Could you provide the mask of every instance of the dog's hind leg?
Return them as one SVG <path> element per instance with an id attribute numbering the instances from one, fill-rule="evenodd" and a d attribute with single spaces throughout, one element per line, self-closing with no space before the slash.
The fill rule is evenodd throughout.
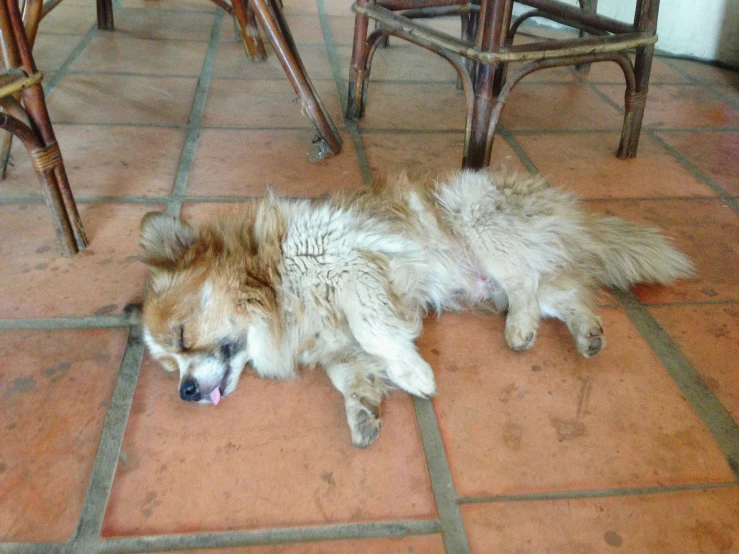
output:
<path id="1" fill-rule="evenodd" d="M 542 317 L 554 317 L 565 322 L 575 340 L 577 349 L 581 354 L 587 358 L 594 356 L 605 346 L 605 339 L 603 335 L 603 329 L 600 318 L 594 313 L 595 297 L 591 289 L 572 278 L 560 275 L 544 280 L 538 289 L 537 296 Z"/>
<path id="2" fill-rule="evenodd" d="M 363 352 L 356 352 L 337 359 L 333 362 L 326 364 L 326 371 L 333 384 L 344 396 L 347 419 L 351 434 L 353 445 L 360 447 L 366 447 L 375 441 L 380 432 L 381 420 L 381 401 L 387 389 L 383 376 L 385 368 L 383 360 Z"/>
<path id="3" fill-rule="evenodd" d="M 536 296 L 536 284 L 526 279 L 517 279 L 513 282 L 503 283 L 508 299 L 508 309 L 505 328 L 505 339 L 510 348 L 516 351 L 526 350 L 531 347 L 534 343 L 539 323 L 539 309 Z"/>

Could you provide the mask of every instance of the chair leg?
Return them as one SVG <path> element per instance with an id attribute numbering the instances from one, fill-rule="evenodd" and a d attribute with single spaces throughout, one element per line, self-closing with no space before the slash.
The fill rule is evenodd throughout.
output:
<path id="1" fill-rule="evenodd" d="M 6 178 L 7 168 L 9 162 L 11 149 L 12 149 L 12 140 L 13 136 L 10 132 L 0 131 L 0 180 L 4 180 Z"/>
<path id="2" fill-rule="evenodd" d="M 488 133 L 492 110 L 497 102 L 497 96 L 504 81 L 505 64 L 489 64 L 479 63 L 478 67 L 475 94 L 466 140 L 466 149 L 462 164 L 464 168 L 481 168 L 489 166 L 495 127 Z M 504 0 L 491 3 L 483 15 L 482 28 L 478 42 L 481 49 L 486 52 L 490 52 L 503 46 L 505 42 L 512 12 L 513 0 Z"/>
<path id="3" fill-rule="evenodd" d="M 469 44 L 475 44 L 478 32 L 479 12 L 473 12 L 461 15 L 461 39 Z M 477 70 L 477 63 L 473 60 L 465 57 L 464 63 L 470 76 L 474 86 Z M 463 87 L 461 79 L 457 77 L 457 89 L 461 91 Z"/>
<path id="4" fill-rule="evenodd" d="M 586 12 L 595 13 L 597 10 L 598 0 L 579 0 L 580 8 Z M 589 63 L 575 65 L 575 71 L 582 73 L 588 73 L 591 68 L 591 64 Z M 579 37 L 584 37 L 586 33 L 580 29 L 579 33 Z"/>
<path id="5" fill-rule="evenodd" d="M 100 30 L 114 31 L 114 21 L 112 0 L 97 0 L 97 25 Z"/>
<path id="6" fill-rule="evenodd" d="M 635 88 L 633 93 L 627 89 L 625 99 L 625 109 L 624 124 L 620 144 L 617 154 L 618 158 L 632 158 L 636 156 L 641 129 L 643 116 L 647 98 L 648 88 L 654 51 L 654 45 L 637 48 L 634 62 Z M 659 6 L 659 0 L 637 0 L 635 20 L 634 26 L 640 31 L 649 30 L 656 31 Z"/>
<path id="7" fill-rule="evenodd" d="M 353 121 L 363 118 L 366 99 L 366 91 L 369 77 L 369 73 L 366 69 L 366 61 L 369 48 L 367 44 L 368 20 L 367 16 L 357 13 L 355 17 L 355 23 L 352 56 L 349 75 L 347 107 L 346 118 Z M 369 0 L 357 0 L 357 5 L 366 5 Z"/>
<path id="8" fill-rule="evenodd" d="M 296 93 L 300 96 L 304 113 L 311 119 L 319 134 L 319 138 L 312 154 L 308 155 L 313 162 L 337 153 L 341 150 L 342 142 L 340 135 L 329 116 L 310 80 L 300 57 L 289 28 L 277 0 L 249 0 L 253 6 L 258 23 L 264 29 L 281 64 Z M 235 5 L 241 0 L 234 0 Z"/>
<path id="9" fill-rule="evenodd" d="M 636 157 L 641 130 L 643 116 L 647 98 L 649 77 L 654 51 L 654 46 L 637 49 L 634 68 L 636 87 L 635 92 L 626 91 L 625 100 L 625 113 L 621 139 L 617 155 L 620 159 Z"/>
<path id="10" fill-rule="evenodd" d="M 246 54 L 248 58 L 259 61 L 263 61 L 267 59 L 267 54 L 257 24 L 256 19 L 251 0 L 233 0 L 232 4 L 235 17 L 240 29 L 241 38 L 243 42 Z"/>
<path id="11" fill-rule="evenodd" d="M 43 142 L 42 147 L 30 152 L 34 167 L 41 182 L 45 187 L 47 199 L 56 219 L 66 221 L 70 231 L 66 231 L 66 225 L 58 224 L 67 234 L 63 239 L 59 238 L 66 257 L 84 249 L 88 243 L 66 173 L 61 154 L 53 130 L 46 105 L 42 87 L 39 83 L 22 91 L 22 98 L 30 123 L 40 136 Z M 74 246 L 70 249 L 63 245 L 71 242 Z"/>

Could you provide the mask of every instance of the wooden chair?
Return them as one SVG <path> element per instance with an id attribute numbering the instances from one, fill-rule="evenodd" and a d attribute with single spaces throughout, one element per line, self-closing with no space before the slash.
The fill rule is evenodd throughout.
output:
<path id="1" fill-rule="evenodd" d="M 659 0 L 637 0 L 633 25 L 596 14 L 598 0 L 580 0 L 580 8 L 555 0 L 522 0 L 518 3 L 534 8 L 512 21 L 512 0 L 357 0 L 353 7 L 356 14 L 353 51 L 349 77 L 348 119 L 354 120 L 363 117 L 372 58 L 377 48 L 390 34 L 428 49 L 448 60 L 456 69 L 466 97 L 466 136 L 462 167 L 478 168 L 489 165 L 494 135 L 504 105 L 512 89 L 523 77 L 537 70 L 566 65 L 587 69 L 590 63 L 608 61 L 617 63 L 623 71 L 626 83 L 624 124 L 618 153 L 618 158 L 630 158 L 636 156 L 655 42 Z M 531 17 L 545 18 L 580 30 L 580 38 L 541 41 L 530 44 L 513 45 L 513 39 L 521 24 Z M 463 16 L 462 38 L 458 38 L 417 23 L 418 18 L 455 14 Z M 371 18 L 381 24 L 368 36 L 368 22 Z M 507 76 L 507 63 L 521 62 L 520 66 Z M 633 64 L 626 51 L 636 50 Z"/>
<path id="2" fill-rule="evenodd" d="M 47 205 L 52 213 L 56 234 L 64 256 L 71 256 L 87 246 L 87 241 L 70 188 L 59 147 L 56 141 L 46 106 L 41 82 L 42 76 L 36 69 L 17 0 L 0 0 L 0 49 L 4 68 L 0 74 L 0 128 L 19 138 L 26 148 L 43 189 Z"/>
<path id="3" fill-rule="evenodd" d="M 308 155 L 313 162 L 341 152 L 342 139 L 314 87 L 303 64 L 286 20 L 282 12 L 281 0 L 233 0 L 232 4 L 224 0 L 210 0 L 237 20 L 247 56 L 257 61 L 266 60 L 267 54 L 259 30 L 259 25 L 263 29 L 274 49 L 292 86 L 301 100 L 301 109 L 316 127 L 317 135 L 313 142 L 313 149 Z M 64 0 L 48 0 L 42 4 L 42 0 L 25 0 L 23 8 L 23 20 L 25 24 L 28 42 L 32 48 L 40 21 L 55 7 Z M 114 24 L 112 0 L 97 0 L 98 29 L 107 30 L 114 30 Z M 4 178 L 5 170 L 10 152 L 10 136 L 0 139 L 0 179 Z"/>

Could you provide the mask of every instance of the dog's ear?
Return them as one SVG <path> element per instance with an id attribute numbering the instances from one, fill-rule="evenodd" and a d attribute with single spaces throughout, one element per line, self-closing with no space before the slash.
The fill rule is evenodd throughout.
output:
<path id="1" fill-rule="evenodd" d="M 143 251 L 142 261 L 153 270 L 166 270 L 175 268 L 188 250 L 198 239 L 198 231 L 177 217 L 158 212 L 148 212 L 141 221 L 139 243 Z"/>

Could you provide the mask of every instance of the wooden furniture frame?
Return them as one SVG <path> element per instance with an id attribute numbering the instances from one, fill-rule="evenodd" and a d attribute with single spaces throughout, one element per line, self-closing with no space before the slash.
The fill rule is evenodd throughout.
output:
<path id="1" fill-rule="evenodd" d="M 313 123 L 318 134 L 314 141 L 314 146 L 309 158 L 313 161 L 317 161 L 340 152 L 342 145 L 342 139 L 314 87 L 303 64 L 283 13 L 281 3 L 277 0 L 233 0 L 232 5 L 228 5 L 224 0 L 211 0 L 235 17 L 239 24 L 246 53 L 249 58 L 257 60 L 266 60 L 266 52 L 259 30 L 259 25 L 264 30 L 296 94 L 300 97 L 302 111 Z"/>
<path id="2" fill-rule="evenodd" d="M 372 58 L 377 48 L 390 35 L 412 42 L 440 55 L 453 65 L 460 79 L 466 100 L 466 131 L 463 167 L 476 168 L 489 166 L 494 134 L 503 108 L 513 87 L 525 76 L 535 71 L 558 66 L 574 65 L 586 70 L 592 62 L 616 62 L 622 70 L 626 81 L 624 124 L 617 154 L 620 159 L 636 156 L 655 43 L 659 0 L 637 0 L 634 23 L 630 24 L 596 14 L 597 0 L 580 0 L 580 8 L 554 0 L 522 0 L 518 3 L 534 8 L 512 21 L 512 0 L 358 0 L 352 7 L 356 14 L 352 60 L 350 69 L 347 119 L 354 120 L 363 117 Z M 513 45 L 513 39 L 522 22 L 533 17 L 541 17 L 578 29 L 581 37 L 563 40 L 545 40 L 529 44 Z M 456 14 L 462 16 L 462 38 L 457 38 L 415 22 L 419 18 Z M 368 19 L 377 21 L 381 25 L 368 35 Z M 507 63 L 520 62 L 520 66 L 507 75 Z M 636 52 L 633 65 L 627 51 L 632 49 Z"/>
<path id="3" fill-rule="evenodd" d="M 0 128 L 19 138 L 26 148 L 43 189 L 46 202 L 52 214 L 56 233 L 63 255 L 68 257 L 87 247 L 87 241 L 68 181 L 59 147 L 56 141 L 46 106 L 41 80 L 43 76 L 37 70 L 31 52 L 31 47 L 26 37 L 25 26 L 16 0 L 0 0 L 0 52 L 4 69 L 0 73 Z"/>
<path id="4" fill-rule="evenodd" d="M 313 141 L 312 151 L 308 154 L 311 161 L 317 161 L 340 152 L 342 145 L 342 139 L 314 87 L 303 64 L 283 13 L 280 0 L 234 0 L 231 4 L 224 0 L 210 0 L 237 20 L 247 57 L 259 61 L 266 60 L 267 54 L 259 30 L 260 25 L 273 47 L 294 90 L 300 98 L 302 111 L 314 124 L 317 134 Z M 40 21 L 64 0 L 23 0 L 22 18 L 25 25 L 27 40 L 32 50 Z M 97 27 L 102 30 L 114 30 L 114 24 L 112 0 L 97 0 Z M 12 136 L 3 132 L 0 138 L 0 179 L 4 178 L 11 147 Z"/>

